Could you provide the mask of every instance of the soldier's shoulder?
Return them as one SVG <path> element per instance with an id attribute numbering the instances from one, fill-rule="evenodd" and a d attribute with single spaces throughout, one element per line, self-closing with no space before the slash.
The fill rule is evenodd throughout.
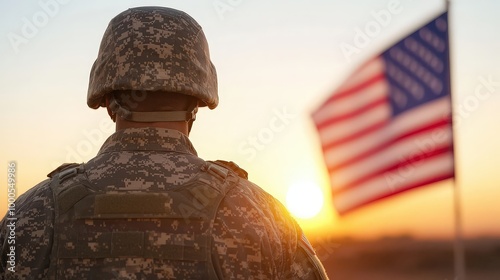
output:
<path id="1" fill-rule="evenodd" d="M 61 173 L 62 172 L 67 171 L 71 169 L 75 168 L 82 165 L 83 164 L 73 163 L 63 163 L 58 167 L 47 174 L 47 177 L 52 178 L 57 174 Z"/>
<path id="2" fill-rule="evenodd" d="M 269 218 L 274 218 L 273 221 L 280 221 L 283 223 L 288 223 L 290 227 L 294 228 L 296 227 L 295 222 L 284 205 L 277 199 L 263 188 L 248 179 L 248 173 L 234 162 L 218 160 L 210 162 L 226 168 L 237 174 L 239 178 L 237 185 L 230 189 L 225 198 L 225 203 L 240 205 L 244 204 L 248 206 L 252 206 L 264 215 L 268 216 L 276 216 Z"/>
<path id="3" fill-rule="evenodd" d="M 15 219 L 15 242 L 17 250 L 16 265 L 16 275 L 15 279 L 35 278 L 40 279 L 45 278 L 52 246 L 52 238 L 54 214 L 54 203 L 52 192 L 50 186 L 50 178 L 41 182 L 25 192 L 16 199 L 14 203 L 9 204 L 6 215 L 2 221 L 5 224 Z M 2 250 L 6 250 L 7 242 L 4 242 Z M 3 226 L 1 230 L 4 231 L 8 228 Z"/>
<path id="4" fill-rule="evenodd" d="M 248 174 L 245 170 L 235 163 L 231 161 L 220 160 L 216 160 L 214 161 L 206 161 L 210 164 L 214 164 L 214 165 L 222 167 L 233 172 L 239 177 L 244 179 L 248 179 Z"/>
<path id="5" fill-rule="evenodd" d="M 265 198 L 273 200 L 272 196 L 271 196 L 263 189 L 256 184 L 252 182 L 248 179 L 248 172 L 235 163 L 231 161 L 219 160 L 213 161 L 207 161 L 209 165 L 208 169 L 210 169 L 210 165 L 222 167 L 223 169 L 233 173 L 239 178 L 237 185 L 232 188 L 229 194 L 234 193 L 246 196 L 256 197 L 264 199 Z"/>
<path id="6" fill-rule="evenodd" d="M 300 228 L 288 211 L 280 201 L 263 188 L 244 177 L 237 180 L 237 184 L 230 189 L 221 202 L 213 228 L 213 231 L 217 245 L 221 248 L 237 247 L 242 254 L 257 255 L 263 256 L 255 266 L 260 268 L 258 274 L 267 275 L 271 278 L 275 275 L 282 275 L 284 271 L 289 269 L 298 246 L 297 242 L 301 233 Z M 232 263 L 225 254 L 226 249 L 218 252 L 223 269 L 225 263 Z M 244 271 L 235 271 L 233 266 L 225 272 L 229 279 L 239 274 L 244 275 Z M 246 240 L 242 244 L 241 240 Z"/>
<path id="7" fill-rule="evenodd" d="M 24 215 L 28 214 L 33 215 L 37 215 L 37 211 L 44 212 L 53 210 L 53 194 L 52 190 L 50 186 L 51 178 L 56 174 L 62 172 L 71 168 L 77 166 L 77 164 L 63 164 L 52 171 L 47 175 L 48 179 L 42 181 L 18 197 L 15 203 L 16 212 Z"/>
<path id="8" fill-rule="evenodd" d="M 53 198 L 52 190 L 50 188 L 50 179 L 46 179 L 28 190 L 18 197 L 15 204 L 16 210 L 17 212 L 27 210 L 32 208 L 37 207 L 42 209 L 52 204 Z"/>

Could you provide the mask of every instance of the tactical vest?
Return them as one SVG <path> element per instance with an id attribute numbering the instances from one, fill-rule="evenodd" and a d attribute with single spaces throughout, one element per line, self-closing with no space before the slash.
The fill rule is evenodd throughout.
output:
<path id="1" fill-rule="evenodd" d="M 75 164 L 65 166 L 50 175 L 52 179 L 50 186 L 54 195 L 55 213 L 53 245 L 49 271 L 50 279 L 141 279 L 145 278 L 218 279 L 211 257 L 212 243 L 211 231 L 219 204 L 229 190 L 237 185 L 238 176 L 246 177 L 246 172 L 225 162 L 217 161 L 207 163 L 196 177 L 183 185 L 159 192 L 115 191 L 100 191 L 91 187 L 91 182 L 86 178 L 84 166 Z"/>

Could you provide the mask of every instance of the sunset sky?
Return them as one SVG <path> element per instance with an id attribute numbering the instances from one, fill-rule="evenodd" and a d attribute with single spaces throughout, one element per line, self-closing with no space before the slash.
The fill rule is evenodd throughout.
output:
<path id="1" fill-rule="evenodd" d="M 450 39 L 457 178 L 408 192 L 357 210 L 340 218 L 331 205 L 327 174 L 323 162 L 318 137 L 310 117 L 311 112 L 358 66 L 445 10 L 444 1 L 339 0 L 283 1 L 208 0 L 204 1 L 87 1 L 53 0 L 25 1 L 3 0 L 0 4 L 0 75 L 1 79 L 0 144 L 0 212 L 5 214 L 7 201 L 7 166 L 12 160 L 17 163 L 17 190 L 18 196 L 45 178 L 46 174 L 64 162 L 84 162 L 95 156 L 104 140 L 115 130 L 105 110 L 90 110 L 86 104 L 87 85 L 91 66 L 96 57 L 102 35 L 110 19 L 127 8 L 138 6 L 167 6 L 185 11 L 197 20 L 204 29 L 218 74 L 220 105 L 214 110 L 201 108 L 190 137 L 200 157 L 209 160 L 221 159 L 234 161 L 249 172 L 251 180 L 286 204 L 288 189 L 320 190 L 324 197 L 320 213 L 311 219 L 296 218 L 308 234 L 373 238 L 390 235 L 410 234 L 422 238 L 447 238 L 453 236 L 453 187 L 456 183 L 461 190 L 464 230 L 466 237 L 500 235 L 500 174 L 498 170 L 500 154 L 500 54 L 499 17 L 500 1 L 453 0 L 450 9 Z M 356 45 L 355 37 L 374 21 L 381 28 L 362 45 Z M 341 48 L 347 44 L 356 48 L 355 53 L 347 53 Z M 380 23 L 381 10 L 389 11 L 390 17 Z M 304 197 L 304 207 L 309 207 Z"/>

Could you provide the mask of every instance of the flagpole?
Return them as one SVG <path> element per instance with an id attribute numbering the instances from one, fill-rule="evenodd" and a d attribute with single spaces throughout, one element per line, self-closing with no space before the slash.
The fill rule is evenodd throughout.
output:
<path id="1" fill-rule="evenodd" d="M 454 266 L 455 280 L 466 280 L 465 257 L 462 226 L 461 196 L 460 190 L 456 174 L 456 164 L 454 164 L 455 174 L 453 181 L 454 181 L 453 192 L 454 206 L 453 204 L 454 212 L 454 236 L 455 234 L 454 243 Z M 448 13 L 448 61 L 450 69 L 449 85 L 450 89 L 450 98 L 452 101 L 451 70 L 451 54 L 450 41 L 449 39 L 451 31 L 449 18 L 450 4 L 450 0 L 446 0 L 446 10 Z M 455 128 L 453 125 L 453 135 L 456 136 Z M 453 153 L 455 158 L 455 149 L 453 143 Z M 453 139 L 457 139 L 454 136 Z M 453 102 L 450 103 L 453 105 Z"/>

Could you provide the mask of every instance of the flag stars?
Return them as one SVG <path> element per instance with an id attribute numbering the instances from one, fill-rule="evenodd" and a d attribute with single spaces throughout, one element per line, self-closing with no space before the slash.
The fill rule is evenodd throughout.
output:
<path id="1" fill-rule="evenodd" d="M 441 18 L 439 18 L 435 21 L 435 25 L 439 31 L 444 32 L 448 31 L 447 30 L 447 22 Z"/>
<path id="2" fill-rule="evenodd" d="M 417 100 L 421 100 L 425 94 L 425 89 L 417 82 L 413 78 L 408 75 L 404 74 L 399 68 L 392 63 L 388 63 L 387 68 L 387 72 L 389 76 L 395 80 L 395 82 L 402 86 L 406 92 L 407 92 Z"/>
<path id="3" fill-rule="evenodd" d="M 412 37 L 408 37 L 408 38 L 404 40 L 404 46 L 412 53 L 422 60 L 433 70 L 437 73 L 441 73 L 444 69 L 444 65 L 439 58 L 434 55 L 431 51 Z"/>
<path id="4" fill-rule="evenodd" d="M 419 30 L 419 34 L 420 38 L 426 42 L 439 52 L 443 52 L 446 48 L 446 44 L 444 40 L 440 38 L 440 36 L 436 34 L 427 28 L 423 28 Z"/>
<path id="5" fill-rule="evenodd" d="M 427 86 L 428 86 L 435 95 L 441 94 L 443 90 L 443 85 L 441 81 L 437 78 L 429 71 L 407 53 L 400 48 L 396 47 L 389 51 L 390 57 L 401 64 L 405 68 L 409 70 L 421 81 Z M 419 101 L 424 95 L 415 96 Z"/>
<path id="6" fill-rule="evenodd" d="M 391 95 L 390 96 L 391 98 L 394 102 L 399 108 L 404 108 L 406 107 L 408 103 L 408 99 L 406 95 L 397 87 L 395 86 L 392 91 Z"/>

